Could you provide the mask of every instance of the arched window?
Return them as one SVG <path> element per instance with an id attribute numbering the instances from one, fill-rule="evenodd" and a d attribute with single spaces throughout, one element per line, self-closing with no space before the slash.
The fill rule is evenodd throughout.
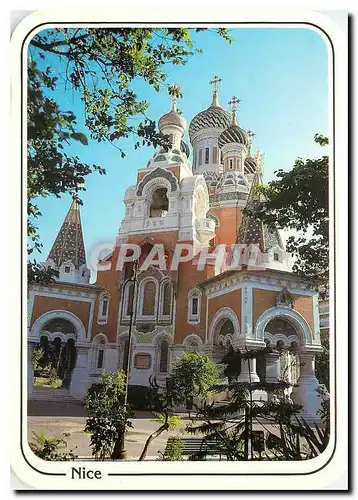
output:
<path id="1" fill-rule="evenodd" d="M 166 215 L 168 211 L 169 207 L 169 201 L 167 195 L 167 188 L 161 187 L 155 190 L 152 195 L 151 203 L 149 211 L 149 217 L 153 218 L 158 217 L 162 217 Z"/>
<path id="2" fill-rule="evenodd" d="M 208 164 L 209 162 L 209 148 L 207 148 L 209 147 L 205 148 L 205 164 Z"/>
<path id="3" fill-rule="evenodd" d="M 162 296 L 161 300 L 162 308 L 162 316 L 171 316 L 172 300 L 172 287 L 171 283 L 167 282 L 162 286 L 161 292 Z"/>
<path id="4" fill-rule="evenodd" d="M 109 307 L 109 296 L 107 293 L 103 293 L 100 297 L 99 304 L 98 317 L 97 322 L 101 324 L 102 324 L 106 323 L 108 319 Z"/>
<path id="5" fill-rule="evenodd" d="M 142 287 L 141 300 L 141 315 L 144 316 L 154 317 L 155 315 L 156 302 L 157 288 L 155 281 L 149 280 L 151 281 L 146 281 Z"/>
<path id="6" fill-rule="evenodd" d="M 212 154 L 212 160 L 214 164 L 217 162 L 217 147 L 213 147 Z"/>
<path id="7" fill-rule="evenodd" d="M 92 362 L 92 366 L 94 370 L 95 371 L 103 369 L 105 364 L 105 359 L 106 341 L 107 343 L 106 337 L 102 334 L 98 334 L 93 340 L 94 345 L 93 347 Z"/>
<path id="8" fill-rule="evenodd" d="M 200 321 L 201 299 L 201 292 L 197 289 L 193 289 L 189 292 L 188 297 L 188 322 L 191 323 L 199 323 Z"/>
<path id="9" fill-rule="evenodd" d="M 159 370 L 160 373 L 168 373 L 169 367 L 169 343 L 166 339 L 161 342 L 160 349 Z"/>
<path id="10" fill-rule="evenodd" d="M 202 149 L 200 149 L 199 152 L 199 166 L 202 165 Z"/>

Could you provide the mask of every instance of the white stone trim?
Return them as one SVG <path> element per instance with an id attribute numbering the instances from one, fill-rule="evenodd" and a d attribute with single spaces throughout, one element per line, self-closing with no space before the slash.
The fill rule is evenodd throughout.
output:
<path id="1" fill-rule="evenodd" d="M 242 286 L 241 295 L 241 316 L 242 314 L 241 322 L 242 320 L 241 327 L 241 331 L 242 335 L 248 338 L 252 338 L 253 336 L 252 328 L 253 322 L 252 310 L 253 304 L 253 290 L 251 285 L 246 284 Z"/>
<path id="2" fill-rule="evenodd" d="M 86 302 L 90 303 L 89 319 L 88 323 L 87 336 L 90 339 L 91 335 L 93 321 L 95 300 L 97 293 L 92 293 L 87 291 L 73 290 L 62 290 L 58 287 L 45 287 L 38 285 L 33 285 L 31 290 L 29 294 L 28 317 L 28 325 L 29 327 L 32 317 L 32 313 L 34 302 L 36 296 L 41 297 L 45 297 L 54 298 L 77 301 L 82 302 Z"/>
<path id="3" fill-rule="evenodd" d="M 293 294 L 305 296 L 312 296 L 317 293 L 313 290 L 303 289 L 298 281 L 294 282 L 279 278 L 251 276 L 247 275 L 243 276 L 238 275 L 236 276 L 231 276 L 226 279 L 211 285 L 211 284 L 206 285 L 206 292 L 209 299 L 217 297 L 237 290 L 243 287 L 244 284 L 251 284 L 252 288 L 258 288 L 256 289 L 275 291 L 280 292 L 285 287 Z"/>
<path id="4" fill-rule="evenodd" d="M 209 338 L 208 340 L 210 344 L 213 344 L 216 330 L 218 325 L 222 320 L 226 319 L 230 319 L 233 325 L 234 329 L 234 338 L 240 338 L 240 323 L 238 318 L 235 312 L 231 308 L 227 307 L 223 307 L 217 311 L 213 317 L 210 325 L 209 334 Z"/>
<path id="5" fill-rule="evenodd" d="M 288 307 L 280 306 L 282 307 L 273 307 L 265 311 L 258 319 L 255 326 L 255 339 L 262 341 L 264 341 L 265 329 L 267 325 L 272 319 L 280 317 L 287 320 L 295 329 L 300 338 L 299 342 L 300 346 L 308 345 L 312 344 L 312 339 L 311 330 L 305 318 L 298 312 Z"/>
<path id="6" fill-rule="evenodd" d="M 53 319 L 66 319 L 72 323 L 76 330 L 76 338 L 77 342 L 88 342 L 85 328 L 81 320 L 71 312 L 63 310 L 52 310 L 47 312 L 42 315 L 35 321 L 33 325 L 30 333 L 31 337 L 39 339 L 44 326 Z"/>
<path id="7" fill-rule="evenodd" d="M 198 352 L 203 344 L 201 337 L 196 334 L 192 333 L 185 337 L 184 341 L 183 342 L 183 346 L 185 346 L 185 350 L 189 350 L 190 346 L 190 343 L 194 341 L 196 342 L 198 347 Z"/>

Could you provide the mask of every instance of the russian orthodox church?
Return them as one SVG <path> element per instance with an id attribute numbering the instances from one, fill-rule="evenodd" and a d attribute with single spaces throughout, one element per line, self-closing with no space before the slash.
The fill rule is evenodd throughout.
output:
<path id="1" fill-rule="evenodd" d="M 175 361 L 188 351 L 204 352 L 219 363 L 229 349 L 257 350 L 269 345 L 274 349 L 259 363 L 242 361 L 239 381 L 276 381 L 284 379 L 297 383 L 291 394 L 292 400 L 303 405 L 305 418 L 315 418 L 320 402 L 317 392 L 318 382 L 315 375 L 315 356 L 321 349 L 318 292 L 309 287 L 306 281 L 291 272 L 291 261 L 278 231 L 272 230 L 242 211 L 256 203 L 262 160 L 259 151 L 252 153 L 253 133 L 242 128 L 237 116 L 237 98 L 230 100 L 231 113 L 220 107 L 218 99 L 218 80 L 215 76 L 212 103 L 192 119 L 189 125 L 189 136 L 193 161 L 189 162 L 190 146 L 183 140 L 187 122 L 178 111 L 174 97 L 171 110 L 160 118 L 157 128 L 170 142 L 170 148 L 160 148 L 137 173 L 136 184 L 127 188 L 124 198 L 125 212 L 112 253 L 99 262 L 95 284 L 90 283 L 90 271 L 87 267 L 78 200 L 74 199 L 44 266 L 58 270 L 59 276 L 55 283 L 31 286 L 29 294 L 28 345 L 28 391 L 30 400 L 39 397 L 39 390 L 33 386 L 32 348 L 41 344 L 46 352 L 50 344 L 61 353 L 63 385 L 61 391 L 83 401 L 86 390 L 99 381 L 102 369 L 114 371 L 130 365 L 130 385 L 148 385 L 150 376 L 155 376 L 159 384 L 164 384 Z M 122 267 L 117 265 L 122 249 L 139 246 L 141 264 L 160 246 L 164 248 L 165 266 L 156 265 L 155 260 L 136 271 L 134 262 L 127 261 Z M 183 250 L 177 267 L 171 265 L 177 257 L 178 244 Z M 131 349 L 129 349 L 129 330 L 131 326 Z"/>

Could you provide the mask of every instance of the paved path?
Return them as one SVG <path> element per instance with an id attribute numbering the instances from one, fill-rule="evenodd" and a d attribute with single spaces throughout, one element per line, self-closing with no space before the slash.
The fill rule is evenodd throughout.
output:
<path id="1" fill-rule="evenodd" d="M 32 440 L 33 432 L 43 431 L 48 436 L 55 437 L 62 437 L 64 433 L 68 433 L 69 437 L 65 438 L 67 441 L 67 450 L 73 450 L 74 454 L 83 457 L 91 457 L 92 453 L 90 446 L 90 435 L 84 432 L 85 422 L 85 411 L 82 405 L 76 404 L 68 404 L 44 402 L 33 402 L 29 404 L 28 429 L 28 440 Z M 159 424 L 150 420 L 156 418 L 149 412 L 136 412 L 136 418 L 132 419 L 133 429 L 129 429 L 126 434 L 126 441 L 127 459 L 138 460 L 146 440 L 150 434 L 158 428 Z M 165 432 L 153 441 L 149 447 L 147 458 L 154 460 L 159 456 L 158 451 L 164 452 L 167 440 L 169 436 L 177 436 L 178 430 Z M 189 420 L 184 420 L 184 426 Z"/>

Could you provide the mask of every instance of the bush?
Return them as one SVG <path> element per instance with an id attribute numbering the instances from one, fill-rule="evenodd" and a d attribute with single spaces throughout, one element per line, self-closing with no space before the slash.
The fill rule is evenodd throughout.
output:
<path id="1" fill-rule="evenodd" d="M 69 452 L 64 452 L 58 451 L 62 448 L 66 448 L 67 444 L 66 440 L 62 438 L 55 437 L 51 437 L 47 436 L 42 431 L 38 433 L 34 432 L 34 441 L 29 443 L 30 448 L 36 456 L 37 456 L 41 459 L 48 461 L 66 461 L 73 460 L 77 457 L 73 453 L 73 449 Z M 68 437 L 68 434 L 64 434 L 64 437 Z"/>
<path id="2" fill-rule="evenodd" d="M 160 460 L 167 461 L 178 461 L 182 460 L 182 455 L 184 448 L 184 440 L 179 437 L 172 437 L 174 438 L 169 438 L 166 449 L 164 455 L 162 452 L 158 452 L 161 456 Z"/>

